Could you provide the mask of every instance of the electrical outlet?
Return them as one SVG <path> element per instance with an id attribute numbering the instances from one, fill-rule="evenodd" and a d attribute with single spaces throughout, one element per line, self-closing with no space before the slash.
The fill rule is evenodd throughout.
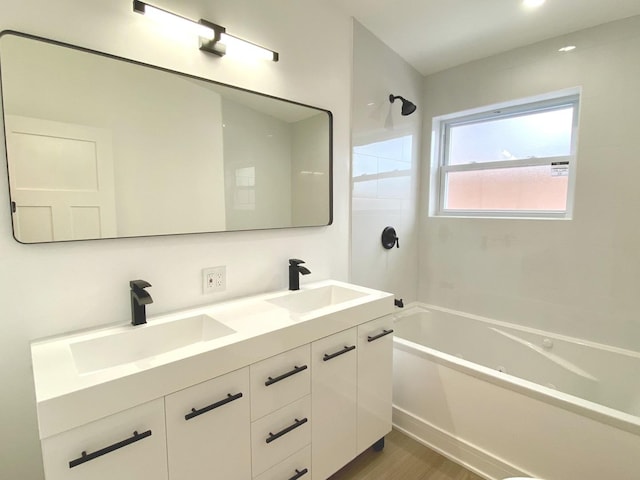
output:
<path id="1" fill-rule="evenodd" d="M 204 294 L 224 291 L 226 290 L 226 266 L 219 266 L 202 269 L 203 292 Z"/>

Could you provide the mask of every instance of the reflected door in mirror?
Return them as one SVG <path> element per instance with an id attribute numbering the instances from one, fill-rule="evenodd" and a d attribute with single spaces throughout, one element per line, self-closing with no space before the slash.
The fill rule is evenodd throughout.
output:
<path id="1" fill-rule="evenodd" d="M 14 225 L 16 237 L 27 243 L 115 237 L 116 231 L 111 140 L 108 130 L 18 116 L 7 116 L 5 120 L 7 152 L 12 159 L 9 168 L 10 187 L 15 208 Z"/>

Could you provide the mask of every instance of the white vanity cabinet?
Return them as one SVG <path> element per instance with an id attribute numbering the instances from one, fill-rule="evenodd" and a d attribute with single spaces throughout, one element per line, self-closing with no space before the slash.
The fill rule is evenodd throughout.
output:
<path id="1" fill-rule="evenodd" d="M 325 480 L 371 445 L 384 446 L 380 440 L 391 430 L 392 304 L 392 294 L 334 281 L 324 281 L 296 292 L 278 292 L 162 317 L 135 328 L 123 325 L 32 343 L 32 351 L 40 433 L 46 480 Z M 226 334 L 210 338 L 210 328 L 217 325 Z M 174 337 L 179 337 L 188 344 L 174 349 Z"/>
<path id="2" fill-rule="evenodd" d="M 47 480 L 110 480 L 115 477 L 126 480 L 202 480 L 214 478 L 229 480 L 324 480 L 381 439 L 391 430 L 392 334 L 393 320 L 389 315 L 336 333 L 130 409 L 42 440 L 43 455 Z"/>
<path id="3" fill-rule="evenodd" d="M 167 459 L 164 414 L 164 399 L 161 398 L 75 428 L 42 440 L 42 449 L 46 480 L 111 480 L 115 478 L 119 480 L 167 480 Z"/>
<path id="4" fill-rule="evenodd" d="M 313 342 L 311 346 L 313 417 L 312 440 L 312 463 L 313 479 L 318 480 L 325 479 L 353 459 L 356 455 L 357 421 L 357 328 L 351 328 Z"/>
<path id="5" fill-rule="evenodd" d="M 169 480 L 202 480 L 214 478 L 229 480 L 249 480 L 251 476 L 249 375 L 249 366 L 177 392 L 165 397 Z"/>
<path id="6" fill-rule="evenodd" d="M 393 317 L 389 315 L 358 326 L 357 355 L 358 366 L 357 381 L 357 454 L 359 454 L 380 440 L 391 431 L 392 419 L 392 366 L 393 344 Z"/>

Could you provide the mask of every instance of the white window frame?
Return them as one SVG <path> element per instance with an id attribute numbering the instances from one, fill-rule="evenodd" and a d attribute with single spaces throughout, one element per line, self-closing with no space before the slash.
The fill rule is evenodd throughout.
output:
<path id="1" fill-rule="evenodd" d="M 479 109 L 451 114 L 433 119 L 433 141 L 432 155 L 434 159 L 436 175 L 432 177 L 432 188 L 435 187 L 437 195 L 432 197 L 437 207 L 431 211 L 434 216 L 461 217 L 524 218 L 568 219 L 572 217 L 575 179 L 580 93 L 579 88 L 564 91 L 486 107 Z M 448 165 L 449 139 L 449 128 L 461 125 L 506 118 L 548 110 L 559 109 L 573 104 L 573 118 L 570 154 L 565 156 L 547 157 L 474 163 L 459 165 Z M 496 210 L 448 209 L 444 208 L 447 193 L 446 180 L 448 172 L 474 171 L 549 165 L 557 162 L 568 162 L 568 185 L 566 209 L 562 211 L 526 210 Z"/>

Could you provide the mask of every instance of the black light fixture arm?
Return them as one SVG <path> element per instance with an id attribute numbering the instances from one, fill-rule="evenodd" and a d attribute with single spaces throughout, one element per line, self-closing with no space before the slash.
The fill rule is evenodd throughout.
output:
<path id="1" fill-rule="evenodd" d="M 210 39 L 200 38 L 200 50 L 220 56 L 224 56 L 226 53 L 226 46 L 221 42 L 222 34 L 226 32 L 226 28 L 203 19 L 200 19 L 198 23 L 210 28 L 214 31 L 214 38 Z"/>

